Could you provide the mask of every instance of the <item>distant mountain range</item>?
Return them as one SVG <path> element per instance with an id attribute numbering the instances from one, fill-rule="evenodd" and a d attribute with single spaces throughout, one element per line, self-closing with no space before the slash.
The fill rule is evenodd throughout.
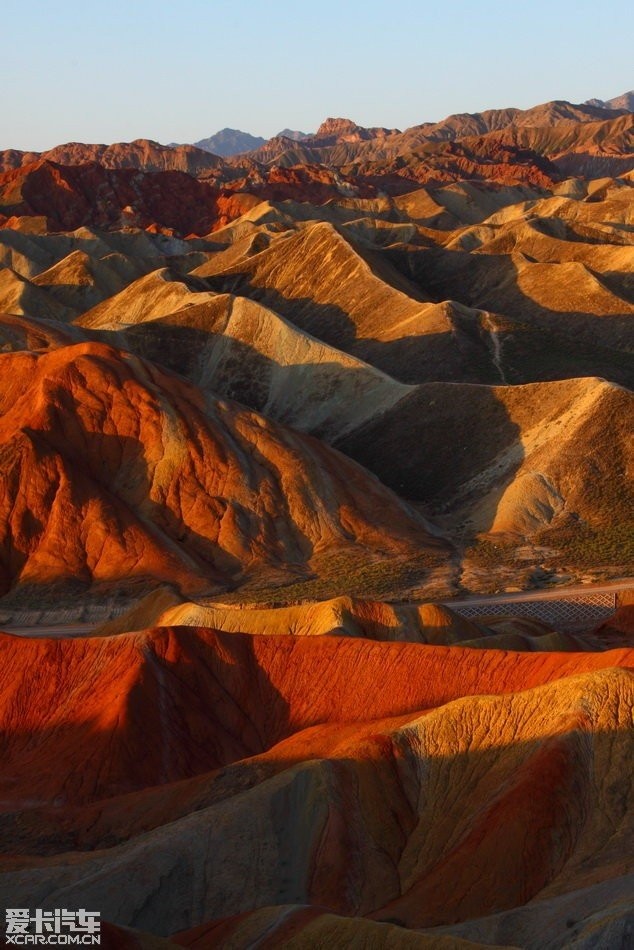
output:
<path id="1" fill-rule="evenodd" d="M 10 150 L 0 151 L 0 174 L 22 169 L 19 188 L 15 174 L 0 183 L 0 218 L 49 213 L 60 228 L 105 224 L 112 211 L 114 198 L 103 207 L 106 217 L 102 222 L 100 188 L 115 188 L 122 209 L 136 201 L 139 184 L 131 172 L 181 174 L 192 177 L 150 184 L 138 225 L 145 227 L 153 223 L 185 233 L 205 233 L 220 219 L 230 220 L 245 212 L 244 195 L 275 200 L 295 199 L 321 204 L 335 192 L 369 198 L 379 191 L 393 195 L 404 194 L 428 183 L 437 185 L 462 180 L 488 180 L 547 188 L 564 177 L 617 177 L 634 171 L 634 122 L 630 108 L 634 93 L 628 93 L 609 101 L 625 103 L 623 109 L 589 103 L 573 104 L 559 99 L 524 110 L 509 108 L 451 115 L 437 123 L 427 122 L 405 129 L 360 126 L 349 118 L 327 118 L 313 134 L 286 129 L 268 141 L 228 128 L 194 145 L 165 145 L 141 139 L 126 143 L 101 144 L 65 143 L 43 153 Z M 165 219 L 163 201 L 157 211 L 149 194 L 159 185 L 165 188 L 169 214 Z M 195 179 L 222 192 L 218 207 L 205 187 L 200 194 Z M 64 201 L 49 206 L 50 190 L 64 187 Z M 182 190 L 178 201 L 172 198 L 177 187 Z M 86 195 L 94 195 L 87 207 Z"/>
<path id="2" fill-rule="evenodd" d="M 302 141 L 313 146 L 322 146 L 382 138 L 393 135 L 402 135 L 399 129 L 365 128 L 348 119 L 328 118 L 315 133 L 307 133 L 286 128 L 268 140 L 237 129 L 225 128 L 208 137 L 192 143 L 195 147 L 225 158 L 248 152 L 258 152 L 264 148 L 264 156 L 279 152 L 280 140 Z M 530 124 L 531 120 L 541 118 L 537 113 L 545 107 L 537 107 L 526 111 L 514 109 L 490 110 L 484 113 L 452 115 L 437 123 L 426 122 L 407 130 L 405 134 L 418 130 L 438 132 L 433 138 L 455 139 L 465 135 L 486 133 L 497 126 L 504 127 L 512 116 L 523 116 L 522 125 Z M 597 118 L 601 116 L 580 116 L 578 110 L 586 106 L 594 109 L 634 112 L 634 90 L 608 100 L 591 99 L 576 107 L 577 112 L 566 115 L 565 108 L 550 117 L 550 121 L 568 118 L 575 120 Z M 566 107 L 569 103 L 557 102 L 560 107 Z"/>
<path id="3" fill-rule="evenodd" d="M 613 110 L 619 110 L 624 109 L 631 112 L 634 112 L 634 90 L 632 90 L 610 100 L 605 101 L 598 99 L 590 99 L 585 104 L 595 106 L 601 108 Z"/>
<path id="4" fill-rule="evenodd" d="M 243 131 L 229 128 L 225 128 L 212 135 L 193 143 L 198 148 L 223 157 L 230 157 L 244 152 L 257 150 L 266 143 L 266 139 Z M 309 134 L 286 128 L 275 137 L 282 137 L 298 141 L 308 137 Z"/>

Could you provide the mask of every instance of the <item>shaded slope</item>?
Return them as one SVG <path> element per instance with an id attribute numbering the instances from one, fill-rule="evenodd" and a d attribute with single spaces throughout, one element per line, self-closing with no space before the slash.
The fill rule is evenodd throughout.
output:
<path id="1" fill-rule="evenodd" d="M 169 275 L 158 271 L 77 321 L 83 326 L 110 328 L 116 340 L 138 354 L 182 374 L 202 389 L 235 399 L 289 426 L 332 440 L 396 403 L 409 389 L 369 365 L 310 336 L 257 302 L 227 294 L 189 293 L 184 283 L 164 284 Z"/>
<path id="2" fill-rule="evenodd" d="M 534 532 L 562 518 L 578 518 L 608 526 L 616 516 L 628 520 L 632 515 L 632 503 L 627 486 L 627 473 L 632 463 L 628 433 L 632 410 L 632 395 L 625 390 L 600 380 L 580 380 L 497 388 L 423 384 L 387 412 L 337 444 L 405 496 L 426 501 L 436 513 L 448 511 L 456 522 L 468 523 L 475 530 Z"/>
<path id="3" fill-rule="evenodd" d="M 218 290 L 257 299 L 302 329 L 331 345 L 369 362 L 403 382 L 412 383 L 441 372 L 448 378 L 457 378 L 465 368 L 465 357 L 454 341 L 454 312 L 465 312 L 449 303 L 435 305 L 416 298 L 417 291 L 386 263 L 374 256 L 371 267 L 329 223 L 314 225 L 208 279 L 211 285 Z"/>

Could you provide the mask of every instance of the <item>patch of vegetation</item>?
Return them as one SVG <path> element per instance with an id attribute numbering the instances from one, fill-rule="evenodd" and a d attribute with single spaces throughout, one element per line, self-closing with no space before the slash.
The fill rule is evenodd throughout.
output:
<path id="1" fill-rule="evenodd" d="M 627 520 L 600 526 L 593 526 L 585 524 L 568 525 L 542 532 L 539 537 L 539 542 L 557 549 L 564 558 L 576 566 L 587 567 L 596 567 L 604 565 L 620 565 L 629 566 L 634 565 L 634 521 Z"/>
<path id="2" fill-rule="evenodd" d="M 502 565 L 511 565 L 522 566 L 522 562 L 517 557 L 517 543 L 505 540 L 494 540 L 482 538 L 477 540 L 465 550 L 464 557 L 477 566 L 492 568 Z"/>
<path id="3" fill-rule="evenodd" d="M 251 602 L 273 607 L 283 606 L 308 600 L 324 600 L 339 596 L 354 596 L 380 600 L 387 600 L 395 597 L 400 592 L 413 586 L 421 586 L 431 571 L 442 565 L 446 559 L 446 554 L 426 550 L 411 557 L 379 559 L 359 556 L 357 552 L 334 551 L 323 555 L 315 566 L 318 574 L 285 584 L 281 583 L 250 589 L 242 588 L 221 597 L 224 602 Z"/>

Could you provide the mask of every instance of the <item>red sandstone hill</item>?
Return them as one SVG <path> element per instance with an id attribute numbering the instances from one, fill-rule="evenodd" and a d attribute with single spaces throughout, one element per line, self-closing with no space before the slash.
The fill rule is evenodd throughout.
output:
<path id="1" fill-rule="evenodd" d="M 320 205 L 341 194 L 374 194 L 375 186 L 362 182 L 357 187 L 346 176 L 320 166 L 263 169 L 251 162 L 225 176 L 200 180 L 182 171 L 143 171 L 126 167 L 110 168 L 94 161 L 83 164 L 62 164 L 45 159 L 0 174 L 0 224 L 16 226 L 22 216 L 40 216 L 45 218 L 48 230 L 56 231 L 73 230 L 83 226 L 113 229 L 136 227 L 188 234 L 204 235 L 241 216 L 262 198 L 308 200 Z"/>
<path id="2" fill-rule="evenodd" d="M 363 470 L 317 441 L 296 434 L 238 406 L 203 396 L 193 387 L 143 361 L 100 344 L 78 344 L 41 355 L 25 352 L 0 356 L 0 448 L 4 478 L 0 487 L 0 581 L 2 589 L 81 585 L 171 582 L 190 590 L 208 589 L 264 571 L 300 575 L 332 549 L 382 558 L 418 554 L 421 544 L 435 562 L 445 558 L 445 546 L 430 537 L 423 521 Z"/>
<path id="3" fill-rule="evenodd" d="M 621 649 L 602 653 L 532 654 L 327 637 L 251 636 L 193 627 L 166 627 L 122 636 L 55 640 L 0 636 L 0 728 L 17 778 L 11 781 L 11 794 L 73 804 L 95 801 L 147 787 L 178 781 L 265 752 L 290 737 L 302 733 L 326 724 L 361 724 L 430 711 L 464 697 L 514 694 L 568 678 L 619 667 L 634 668 L 634 650 Z M 89 736 L 93 755 L 79 771 L 79 757 Z M 24 714 L 21 698 L 37 691 L 38 702 Z M 146 735 L 162 740 L 148 749 Z M 498 742 L 507 730 L 500 723 Z M 46 768 L 42 757 L 58 767 Z M 65 701 L 58 703 L 62 683 Z M 305 753 L 311 749 L 307 735 Z"/>
<path id="4" fill-rule="evenodd" d="M 267 906 L 273 946 L 288 946 L 279 914 L 305 904 L 347 918 L 356 937 L 369 929 L 359 917 L 414 928 L 475 926 L 477 918 L 526 905 L 524 927 L 539 923 L 549 905 L 553 932 L 566 934 L 566 920 L 585 921 L 608 885 L 612 904 L 623 891 L 631 818 L 627 811 L 634 655 L 626 649 L 599 654 L 523 654 L 324 637 L 252 637 L 192 628 L 166 628 L 115 637 L 53 641 L 0 636 L 0 721 L 3 739 L 0 819 L 6 851 L 0 882 L 0 900 L 13 907 L 28 893 L 41 906 L 99 906 L 104 919 L 165 935 L 205 924 L 212 945 L 248 946 L 249 915 Z M 627 917 L 617 905 L 594 928 L 601 935 Z M 338 945 L 347 924 L 330 921 L 324 932 Z M 194 933 L 181 939 L 196 946 Z"/>
<path id="5" fill-rule="evenodd" d="M 106 228 L 147 227 L 155 224 L 187 234 L 191 232 L 206 233 L 212 229 L 218 217 L 218 192 L 210 186 L 182 172 L 174 171 L 144 173 L 134 169 L 108 169 L 96 162 L 79 165 L 63 165 L 44 160 L 0 175 L 0 212 L 7 217 L 19 215 L 42 215 L 46 217 L 49 230 L 72 230 L 86 225 Z"/>

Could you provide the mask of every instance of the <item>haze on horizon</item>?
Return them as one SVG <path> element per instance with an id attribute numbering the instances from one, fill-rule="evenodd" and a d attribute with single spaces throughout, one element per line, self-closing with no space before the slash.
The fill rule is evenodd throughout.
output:
<path id="1" fill-rule="evenodd" d="M 343 7 L 330 0 L 312 6 L 281 0 L 271 5 L 187 0 L 176 6 L 163 2 L 113 0 L 107 5 L 71 0 L 60 7 L 36 0 L 26 8 L 15 0 L 5 0 L 3 7 L 4 60 L 5 68 L 0 147 L 41 151 L 67 141 L 110 142 L 146 137 L 160 141 L 193 142 L 226 126 L 269 137 L 285 127 L 313 132 L 327 115 L 344 115 L 362 124 L 404 128 L 453 113 L 511 106 L 525 108 L 555 98 L 578 102 L 594 97 L 608 99 L 632 88 L 630 40 L 634 19 L 631 5 L 622 0 L 605 0 L 597 17 L 596 5 L 586 0 L 553 4 L 543 0 L 515 9 L 488 2 L 476 5 L 460 0 L 450 7 L 405 0 L 396 8 L 377 0 L 350 2 Z"/>

